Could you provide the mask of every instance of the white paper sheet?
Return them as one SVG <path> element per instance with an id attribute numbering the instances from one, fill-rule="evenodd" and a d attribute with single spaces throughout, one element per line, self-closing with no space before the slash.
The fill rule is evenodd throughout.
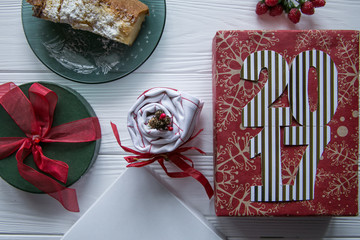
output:
<path id="1" fill-rule="evenodd" d="M 213 229 L 187 208 L 172 194 L 163 186 L 144 168 L 129 168 L 115 182 L 71 228 L 64 236 L 61 240 L 75 240 L 84 239 L 89 240 L 136 239 L 177 240 L 203 240 L 222 239 Z"/>

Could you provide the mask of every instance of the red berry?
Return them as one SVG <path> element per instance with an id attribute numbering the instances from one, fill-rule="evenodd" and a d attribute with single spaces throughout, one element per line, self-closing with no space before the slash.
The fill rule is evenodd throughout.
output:
<path id="1" fill-rule="evenodd" d="M 326 2 L 325 0 L 311 0 L 312 4 L 313 2 L 314 7 L 321 7 L 325 6 Z"/>
<path id="2" fill-rule="evenodd" d="M 160 121 L 161 120 L 166 118 L 166 114 L 165 113 L 161 113 L 161 115 L 159 117 Z"/>
<path id="3" fill-rule="evenodd" d="M 265 4 L 270 7 L 272 7 L 278 4 L 279 0 L 265 0 Z"/>
<path id="4" fill-rule="evenodd" d="M 308 1 L 306 2 L 305 3 L 301 5 L 301 12 L 307 15 L 313 15 L 315 12 L 314 6 L 312 2 Z"/>
<path id="5" fill-rule="evenodd" d="M 268 11 L 269 7 L 264 3 L 260 1 L 259 1 L 257 5 L 256 6 L 256 14 L 261 15 L 265 14 Z"/>
<path id="6" fill-rule="evenodd" d="M 172 126 L 168 126 L 168 130 L 171 131 L 173 131 L 173 127 Z"/>
<path id="7" fill-rule="evenodd" d="M 300 21 L 301 13 L 299 10 L 300 9 L 294 8 L 293 8 L 289 11 L 288 16 L 288 17 L 290 20 L 291 21 L 296 24 L 297 23 Z"/>
<path id="8" fill-rule="evenodd" d="M 279 4 L 275 6 L 270 8 L 269 15 L 272 16 L 276 16 L 281 15 L 284 9 L 282 5 L 280 4 Z"/>

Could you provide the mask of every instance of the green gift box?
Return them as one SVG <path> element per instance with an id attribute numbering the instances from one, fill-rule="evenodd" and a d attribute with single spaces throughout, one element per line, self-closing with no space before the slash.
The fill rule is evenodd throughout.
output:
<path id="1" fill-rule="evenodd" d="M 67 180 L 63 186 L 68 187 L 77 181 L 91 166 L 97 157 L 100 145 L 100 137 L 93 141 L 72 143 L 66 142 L 40 142 L 43 153 L 46 157 L 64 162 L 69 165 Z M 67 123 L 85 118 L 96 117 L 95 113 L 87 101 L 79 94 L 75 91 L 67 87 L 52 83 L 43 82 L 41 85 L 55 92 L 58 97 L 53 117 L 53 122 L 51 128 Z M 44 193 L 22 177 L 18 171 L 16 152 L 0 160 L 0 175 L 6 182 L 19 189 L 33 193 Z M 20 127 L 15 122 L 5 109 L 0 104 L 0 137 L 27 137 Z M 31 167 L 37 171 L 54 179 L 55 178 L 46 173 L 42 172 L 37 166 L 34 161 L 33 155 L 29 154 L 26 158 L 23 163 Z M 33 82 L 18 86 L 28 98 L 28 91 Z M 29 117 L 24 114 L 24 118 Z"/>

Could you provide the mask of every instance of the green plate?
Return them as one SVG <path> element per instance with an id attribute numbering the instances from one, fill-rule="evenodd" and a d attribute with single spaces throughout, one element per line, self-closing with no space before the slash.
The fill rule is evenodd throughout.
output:
<path id="1" fill-rule="evenodd" d="M 40 143 L 45 156 L 54 159 L 65 162 L 69 165 L 68 177 L 66 186 L 69 186 L 76 182 L 90 167 L 96 159 L 98 155 L 100 144 L 100 139 L 92 142 L 80 143 Z M 70 88 L 51 83 L 39 82 L 41 84 L 55 92 L 58 96 L 58 102 L 55 109 L 54 115 L 53 126 L 59 125 L 73 121 L 89 117 L 96 117 L 95 113 L 87 101 L 79 94 Z M 22 178 L 18 171 L 15 153 L 4 159 L 0 160 L 0 176 L 7 182 L 17 188 L 28 192 L 37 193 L 42 193 L 41 191 Z M 8 114 L 1 105 L 0 107 L 0 137 L 25 137 L 25 135 Z M 25 159 L 24 163 L 39 171 L 33 160 L 32 153 Z M 28 89 L 34 83 L 27 83 L 18 87 L 28 96 Z"/>
<path id="2" fill-rule="evenodd" d="M 32 6 L 24 0 L 22 2 L 22 21 L 25 35 L 30 46 L 35 54 L 48 68 L 61 76 L 74 81 L 85 83 L 102 83 L 118 79 L 127 75 L 135 70 L 147 60 L 155 49 L 161 37 L 165 25 L 166 11 L 165 0 L 142 0 L 142 2 L 148 5 L 150 14 L 146 18 L 144 22 L 137 38 L 132 46 L 128 46 L 85 31 L 75 30 L 66 24 L 55 23 L 34 17 L 33 16 Z"/>

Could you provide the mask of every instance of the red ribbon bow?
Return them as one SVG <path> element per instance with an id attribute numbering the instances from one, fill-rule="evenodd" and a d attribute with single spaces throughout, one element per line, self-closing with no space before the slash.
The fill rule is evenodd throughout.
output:
<path id="1" fill-rule="evenodd" d="M 75 189 L 67 188 L 62 185 L 50 177 L 38 171 L 23 163 L 28 154 L 32 154 L 37 167 L 42 171 L 50 175 L 61 182 L 66 184 L 69 166 L 64 162 L 47 158 L 43 153 L 39 142 L 49 143 L 53 142 L 72 143 L 89 142 L 99 139 L 101 135 L 100 125 L 96 117 L 87 118 L 52 127 L 53 117 L 58 98 L 56 93 L 38 83 L 33 83 L 29 89 L 29 100 L 24 94 L 14 83 L 7 83 L 0 86 L 0 103 L 16 123 L 26 135 L 26 137 L 0 137 L 0 159 L 5 158 L 16 152 L 17 167 L 20 174 L 23 178 L 40 190 L 46 193 L 57 200 L 69 211 L 78 212 L 79 210 Z"/>
<path id="2" fill-rule="evenodd" d="M 208 181 L 203 174 L 194 168 L 194 165 L 192 160 L 180 153 L 190 150 L 196 150 L 202 154 L 206 154 L 200 149 L 195 147 L 180 147 L 173 151 L 168 153 L 160 154 L 143 153 L 136 151 L 121 144 L 120 137 L 117 128 L 115 124 L 111 123 L 112 129 L 116 139 L 121 148 L 125 151 L 130 153 L 137 154 L 134 156 L 128 156 L 123 158 L 130 164 L 126 167 L 142 167 L 150 164 L 158 160 L 158 162 L 168 176 L 174 178 L 182 178 L 191 176 L 192 177 L 202 184 L 210 200 L 214 193 L 213 189 Z M 184 172 L 169 172 L 163 162 L 169 160 Z M 196 137 L 202 130 L 201 130 L 183 144 L 187 143 Z M 141 159 L 147 159 L 149 160 L 139 161 Z M 186 163 L 186 161 L 190 162 L 191 164 Z"/>

